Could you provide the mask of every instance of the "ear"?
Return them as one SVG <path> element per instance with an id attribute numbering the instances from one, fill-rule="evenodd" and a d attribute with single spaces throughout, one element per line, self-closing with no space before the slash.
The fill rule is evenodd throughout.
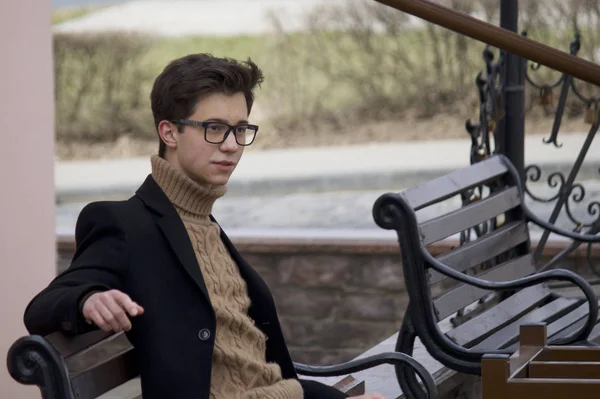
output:
<path id="1" fill-rule="evenodd" d="M 177 146 L 178 135 L 177 126 L 169 121 L 164 120 L 159 123 L 158 128 L 158 133 L 161 139 L 165 144 L 167 148 L 175 149 Z"/>

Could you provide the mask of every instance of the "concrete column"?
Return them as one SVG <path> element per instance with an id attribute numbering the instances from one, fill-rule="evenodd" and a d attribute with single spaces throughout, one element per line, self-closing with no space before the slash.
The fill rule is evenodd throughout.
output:
<path id="1" fill-rule="evenodd" d="M 0 214 L 0 319 L 0 398 L 40 398 L 38 387 L 19 385 L 9 376 L 6 366 L 6 354 L 9 347 L 18 337 L 26 334 L 22 317 L 25 306 L 35 293 L 44 287 L 55 274 L 54 186 L 53 177 L 54 128 L 53 80 L 50 1 L 26 0 L 11 1 L 3 0 L 0 4 L 0 13 L 2 20 L 0 27 L 0 110 Z"/>

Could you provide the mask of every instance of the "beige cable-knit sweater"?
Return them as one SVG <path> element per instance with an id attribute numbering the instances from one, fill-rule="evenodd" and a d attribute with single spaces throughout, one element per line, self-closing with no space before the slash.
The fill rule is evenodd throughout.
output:
<path id="1" fill-rule="evenodd" d="M 247 314 L 250 304 L 245 282 L 242 278 L 237 267 L 220 238 L 220 227 L 209 219 L 214 201 L 226 193 L 226 186 L 203 185 L 195 182 L 163 159 L 154 154 L 151 159 L 153 177 L 171 201 L 182 219 L 192 242 L 216 316 L 216 334 L 212 365 L 210 399 L 303 399 L 303 389 L 297 380 L 282 380 L 280 367 L 275 363 L 266 363 L 266 338 Z"/>

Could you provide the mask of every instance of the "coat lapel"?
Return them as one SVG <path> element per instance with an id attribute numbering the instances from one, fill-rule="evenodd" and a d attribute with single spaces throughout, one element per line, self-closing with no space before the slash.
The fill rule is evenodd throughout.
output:
<path id="1" fill-rule="evenodd" d="M 149 207 L 158 213 L 159 217 L 157 223 L 162 232 L 181 264 L 200 289 L 208 302 L 210 303 L 210 299 L 191 241 L 183 223 L 177 212 L 169 200 L 155 180 L 149 175 L 141 187 L 137 190 L 136 195 Z"/>

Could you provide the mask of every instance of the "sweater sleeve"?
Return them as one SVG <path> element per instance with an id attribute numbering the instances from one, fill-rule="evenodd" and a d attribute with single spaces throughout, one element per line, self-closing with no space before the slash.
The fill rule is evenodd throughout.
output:
<path id="1" fill-rule="evenodd" d="M 126 234 L 114 212 L 114 203 L 104 202 L 96 202 L 88 205 L 81 211 L 75 228 L 76 252 L 68 269 L 53 279 L 46 288 L 36 295 L 29 303 L 24 314 L 24 323 L 30 334 L 46 335 L 58 331 L 71 334 L 78 334 L 87 332 L 98 327 L 86 323 L 80 311 L 80 305 L 83 298 L 93 291 L 103 291 L 113 289 L 122 289 L 124 279 L 129 266 L 129 252 Z"/>

